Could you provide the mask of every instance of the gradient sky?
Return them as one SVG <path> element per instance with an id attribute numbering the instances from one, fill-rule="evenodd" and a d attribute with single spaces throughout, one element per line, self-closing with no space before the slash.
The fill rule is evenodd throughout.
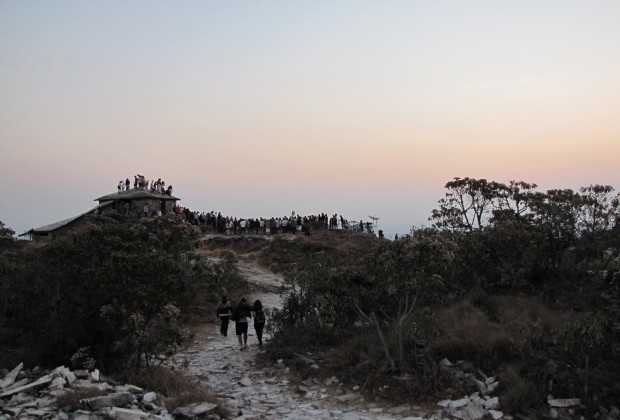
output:
<path id="1" fill-rule="evenodd" d="M 537 183 L 541 190 L 603 184 L 620 188 L 620 1 L 606 1 L 316 1 L 60 1 L 0 0 L 0 171 L 1 183 L 0 220 L 19 233 L 79 214 L 95 206 L 94 198 L 116 191 L 118 181 L 137 174 L 164 179 L 188 208 L 240 217 L 284 216 L 295 210 L 299 214 L 337 213 L 355 221 L 377 215 L 386 234 L 407 233 L 410 226 L 430 225 L 426 219 L 444 193 L 444 184 L 455 176 L 482 178 L 506 183 L 513 179 Z"/>

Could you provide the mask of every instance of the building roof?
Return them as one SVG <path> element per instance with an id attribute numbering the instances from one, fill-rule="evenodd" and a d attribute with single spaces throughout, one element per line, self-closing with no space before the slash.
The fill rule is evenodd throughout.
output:
<path id="1" fill-rule="evenodd" d="M 90 210 L 86 212 L 70 218 L 66 219 L 47 225 L 38 228 L 34 228 L 18 236 L 24 236 L 30 234 L 44 234 L 52 232 L 60 228 L 64 227 L 88 214 L 93 214 L 95 210 L 102 208 L 111 204 L 110 202 L 106 202 L 98 205 Z"/>
<path id="2" fill-rule="evenodd" d="M 103 202 L 110 201 L 130 199 L 147 199 L 170 200 L 181 200 L 177 197 L 161 193 L 151 192 L 150 190 L 136 189 L 130 189 L 130 190 L 118 192 L 103 196 L 99 198 L 95 199 L 95 201 Z"/>

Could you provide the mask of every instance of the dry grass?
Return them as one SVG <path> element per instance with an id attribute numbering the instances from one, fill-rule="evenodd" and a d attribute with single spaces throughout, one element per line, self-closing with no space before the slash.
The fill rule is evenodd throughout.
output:
<path id="1" fill-rule="evenodd" d="M 130 378 L 130 382 L 145 389 L 163 395 L 165 406 L 171 411 L 178 407 L 181 407 L 193 403 L 209 402 L 218 405 L 216 412 L 220 417 L 227 418 L 230 416 L 230 412 L 217 397 L 209 392 L 200 385 L 181 373 L 175 372 L 163 367 L 151 367 L 142 371 L 134 377 Z"/>
<path id="2" fill-rule="evenodd" d="M 553 311 L 533 299 L 511 296 L 503 296 L 483 297 L 477 296 L 446 309 L 439 314 L 437 325 L 440 335 L 433 345 L 434 350 L 452 360 L 468 359 L 485 368 L 497 368 L 499 363 L 517 359 L 528 355 L 532 349 L 532 341 L 538 336 L 574 319 L 575 313 Z"/>

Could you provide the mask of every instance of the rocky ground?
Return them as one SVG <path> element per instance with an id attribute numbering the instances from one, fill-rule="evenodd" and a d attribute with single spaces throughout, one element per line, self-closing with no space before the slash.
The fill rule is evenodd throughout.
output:
<path id="1" fill-rule="evenodd" d="M 262 366 L 257 360 L 257 355 L 264 350 L 259 347 L 253 328 L 249 328 L 248 347 L 241 352 L 232 322 L 228 336 L 224 337 L 219 334 L 219 325 L 207 325 L 203 331 L 198 331 L 194 343 L 171 359 L 169 365 L 195 378 L 225 401 L 226 405 L 241 418 L 255 419 L 272 418 L 313 419 L 334 419 L 424 418 L 429 414 L 422 407 L 413 405 L 394 406 L 365 402 L 358 387 L 350 387 L 333 377 L 318 379 L 320 366 L 315 362 L 314 355 L 310 353 L 298 356 L 304 359 L 310 369 L 316 369 L 316 378 L 302 380 L 280 361 L 270 366 Z M 244 259 L 240 259 L 239 268 L 242 274 L 264 291 L 248 296 L 250 302 L 260 299 L 267 310 L 280 306 L 279 297 L 274 291 L 280 284 L 282 278 Z M 270 337 L 266 332 L 264 339 L 268 344 Z"/>
<path id="2" fill-rule="evenodd" d="M 190 346 L 170 360 L 170 366 L 195 378 L 224 400 L 226 405 L 241 418 L 255 419 L 272 418 L 313 419 L 390 419 L 394 418 L 429 419 L 455 418 L 450 414 L 460 410 L 464 413 L 461 418 L 482 418 L 485 414 L 491 418 L 509 418 L 497 410 L 499 406 L 497 398 L 473 396 L 462 398 L 458 401 L 444 400 L 435 406 L 403 405 L 365 400 L 358 386 L 354 386 L 343 383 L 336 377 L 325 377 L 324 373 L 320 373 L 320 356 L 309 353 L 298 355 L 310 372 L 316 371 L 315 377 L 303 380 L 298 377 L 298 372 L 292 371 L 280 361 L 264 367 L 256 359 L 261 351 L 251 325 L 249 329 L 248 347 L 241 352 L 232 323 L 228 336 L 224 337 L 219 334 L 219 325 L 210 325 L 197 332 L 196 338 Z M 267 310 L 280 307 L 280 298 L 275 292 L 282 282 L 282 278 L 241 255 L 238 264 L 239 269 L 249 282 L 254 283 L 262 291 L 247 297 L 250 302 L 260 298 Z M 263 337 L 267 343 L 270 337 L 268 333 Z M 469 412 L 465 411 L 470 405 Z"/>

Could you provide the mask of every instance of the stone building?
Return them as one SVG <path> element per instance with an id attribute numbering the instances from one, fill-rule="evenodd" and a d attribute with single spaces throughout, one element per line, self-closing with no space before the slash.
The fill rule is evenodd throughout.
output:
<path id="1" fill-rule="evenodd" d="M 143 189 L 137 188 L 106 195 L 94 200 L 100 202 L 96 208 L 99 214 L 117 213 L 124 214 L 143 215 L 145 206 L 148 207 L 148 216 L 156 215 L 158 210 L 161 210 L 162 214 L 173 213 L 177 202 L 179 198 L 166 194 L 151 191 L 147 189 Z"/>
<path id="2" fill-rule="evenodd" d="M 135 188 L 126 191 L 122 191 L 97 198 L 98 205 L 85 213 L 54 223 L 37 228 L 34 228 L 18 236 L 35 241 L 46 242 L 58 236 L 69 234 L 90 223 L 92 219 L 101 215 L 121 214 L 131 217 L 144 217 L 145 206 L 148 207 L 148 217 L 157 215 L 160 210 L 162 215 L 173 214 L 177 203 L 180 199 L 174 196 L 151 191 L 146 189 Z"/>

